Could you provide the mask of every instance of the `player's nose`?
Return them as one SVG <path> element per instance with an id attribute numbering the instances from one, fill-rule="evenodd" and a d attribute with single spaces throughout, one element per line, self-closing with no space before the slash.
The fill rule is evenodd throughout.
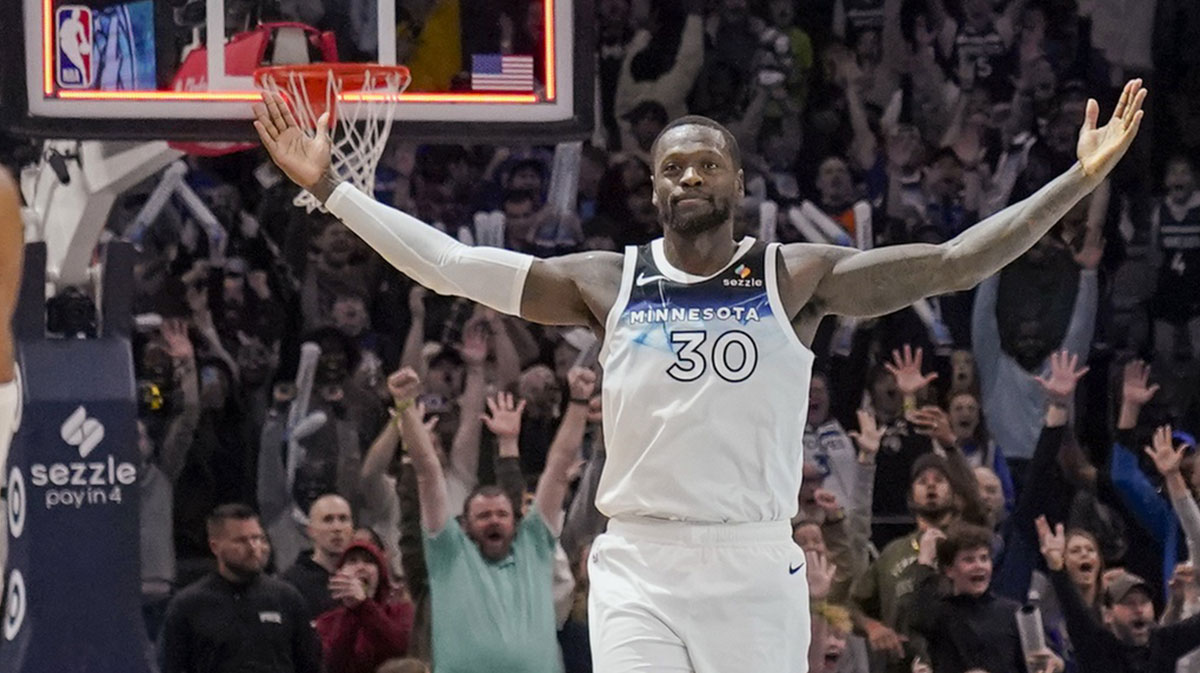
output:
<path id="1" fill-rule="evenodd" d="M 699 186 L 703 181 L 699 173 L 693 167 L 688 167 L 683 174 L 680 180 L 680 184 L 687 186 Z"/>

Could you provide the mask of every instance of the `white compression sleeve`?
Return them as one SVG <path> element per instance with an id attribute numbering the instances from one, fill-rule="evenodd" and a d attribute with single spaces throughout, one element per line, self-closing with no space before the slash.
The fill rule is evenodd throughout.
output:
<path id="1" fill-rule="evenodd" d="M 326 208 L 395 267 L 422 285 L 438 293 L 464 297 L 507 314 L 519 316 L 524 283 L 533 260 L 531 256 L 499 248 L 468 246 L 407 214 L 379 203 L 345 181 L 336 188 L 325 203 Z"/>

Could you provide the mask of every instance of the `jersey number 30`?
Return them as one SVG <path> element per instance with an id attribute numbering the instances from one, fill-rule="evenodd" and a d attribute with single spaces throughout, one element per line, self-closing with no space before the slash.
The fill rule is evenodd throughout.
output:
<path id="1" fill-rule="evenodd" d="M 710 363 L 718 375 L 727 382 L 740 383 L 752 375 L 756 367 L 758 356 L 756 344 L 748 333 L 734 330 L 723 333 L 711 342 L 711 348 L 704 348 L 709 334 L 704 331 L 674 331 L 670 333 L 670 341 L 676 353 L 676 361 L 667 370 L 667 374 L 680 382 L 689 382 L 697 380 L 707 372 Z"/>

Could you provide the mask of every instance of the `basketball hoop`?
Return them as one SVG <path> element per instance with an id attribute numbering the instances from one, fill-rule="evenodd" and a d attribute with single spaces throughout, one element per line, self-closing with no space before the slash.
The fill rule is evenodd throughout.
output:
<path id="1" fill-rule="evenodd" d="M 319 63 L 313 64 L 272 66 L 256 69 L 254 80 L 260 90 L 281 95 L 291 110 L 299 125 L 309 133 L 315 133 L 318 120 L 327 110 L 330 114 L 331 166 L 336 175 L 351 182 L 368 196 L 373 194 L 376 166 L 382 155 L 400 96 L 412 80 L 407 67 L 372 64 Z M 293 202 L 304 207 L 310 212 L 323 206 L 308 192 L 303 189 Z"/>

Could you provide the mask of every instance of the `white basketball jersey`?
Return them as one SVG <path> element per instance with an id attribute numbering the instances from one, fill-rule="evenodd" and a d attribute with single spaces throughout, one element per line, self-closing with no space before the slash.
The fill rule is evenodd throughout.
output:
<path id="1" fill-rule="evenodd" d="M 605 340 L 600 356 L 604 368 L 603 417 L 607 458 L 597 492 L 597 508 L 608 517 L 636 516 L 702 522 L 751 522 L 787 520 L 795 515 L 802 470 L 804 428 L 813 355 L 797 338 L 779 297 L 776 278 L 777 244 L 766 245 L 745 237 L 727 267 L 711 277 L 696 277 L 672 267 L 666 260 L 661 239 L 626 250 L 622 283 L 617 300 L 607 318 Z"/>

